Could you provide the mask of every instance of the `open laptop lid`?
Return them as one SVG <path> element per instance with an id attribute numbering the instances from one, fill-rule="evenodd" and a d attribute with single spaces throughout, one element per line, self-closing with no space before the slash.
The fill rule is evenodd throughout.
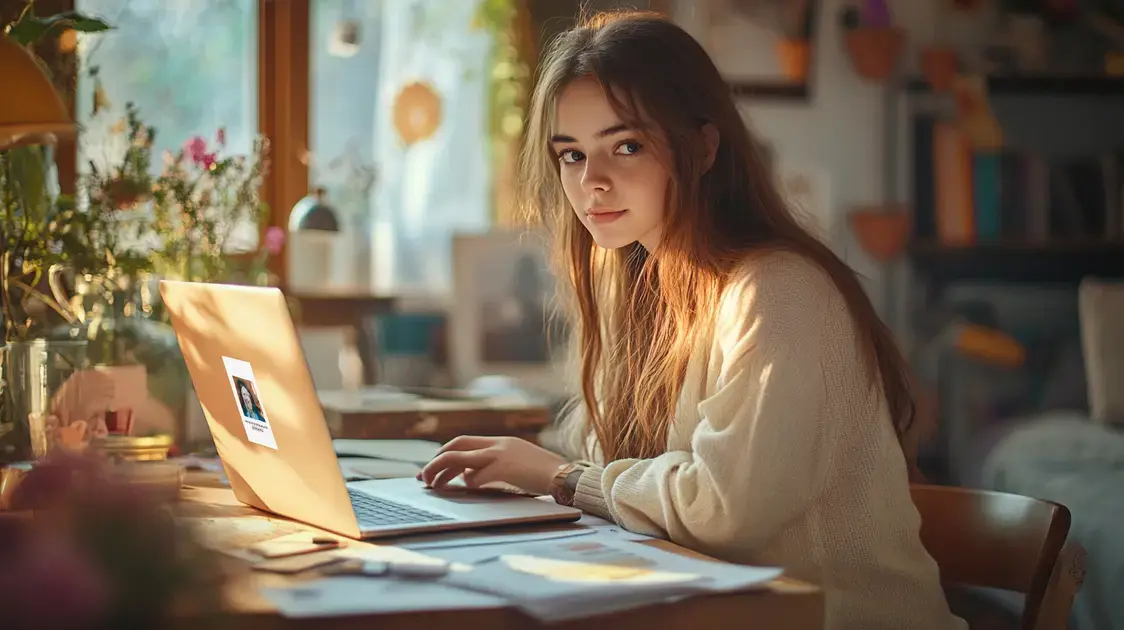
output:
<path id="1" fill-rule="evenodd" d="M 353 538 L 359 536 L 359 528 L 331 442 L 331 437 L 284 296 L 279 289 L 204 283 L 161 281 L 159 288 L 215 444 L 236 497 L 244 503 Z"/>

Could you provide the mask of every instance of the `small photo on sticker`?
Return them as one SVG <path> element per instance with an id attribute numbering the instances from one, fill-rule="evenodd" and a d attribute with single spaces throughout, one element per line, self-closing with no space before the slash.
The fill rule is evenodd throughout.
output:
<path id="1" fill-rule="evenodd" d="M 265 423 L 266 421 L 264 414 L 258 397 L 253 382 L 247 379 L 236 376 L 232 376 L 238 399 L 238 403 L 243 417 Z"/>

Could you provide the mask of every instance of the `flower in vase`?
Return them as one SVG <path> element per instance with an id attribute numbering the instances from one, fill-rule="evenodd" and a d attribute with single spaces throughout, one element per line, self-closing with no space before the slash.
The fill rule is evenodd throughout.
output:
<path id="1" fill-rule="evenodd" d="M 198 164 L 207 151 L 207 144 L 205 139 L 200 136 L 194 136 L 187 141 L 184 145 L 184 152 L 189 159 Z"/>
<path id="2" fill-rule="evenodd" d="M 264 238 L 264 244 L 265 248 L 270 255 L 280 255 L 287 237 L 284 230 L 277 226 L 271 226 L 266 231 Z"/>

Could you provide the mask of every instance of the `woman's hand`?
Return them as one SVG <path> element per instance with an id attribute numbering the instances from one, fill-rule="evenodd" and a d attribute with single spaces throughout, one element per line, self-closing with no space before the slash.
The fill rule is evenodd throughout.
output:
<path id="1" fill-rule="evenodd" d="M 567 462 L 564 458 L 548 450 L 520 438 L 502 437 L 460 436 L 446 443 L 439 452 L 423 469 L 417 477 L 431 487 L 440 488 L 463 473 L 466 486 L 476 488 L 492 482 L 504 482 L 530 493 L 549 494 L 551 482 L 559 467 Z"/>

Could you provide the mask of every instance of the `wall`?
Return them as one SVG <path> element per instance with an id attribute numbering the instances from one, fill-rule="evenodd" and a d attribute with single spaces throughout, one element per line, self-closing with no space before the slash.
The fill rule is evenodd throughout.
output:
<path id="1" fill-rule="evenodd" d="M 810 99 L 805 102 L 781 101 L 746 102 L 743 109 L 748 123 L 755 132 L 772 142 L 780 161 L 820 169 L 828 175 L 830 190 L 831 244 L 866 280 L 866 285 L 875 304 L 882 308 L 882 270 L 855 243 L 846 226 L 846 214 L 853 206 L 883 202 L 887 182 L 884 175 L 884 147 L 886 119 L 886 89 L 880 85 L 868 83 L 854 72 L 846 52 L 838 17 L 845 0 L 820 0 L 820 13 L 816 31 L 817 39 Z M 900 24 L 908 30 L 911 50 L 931 41 L 935 35 L 931 3 L 917 0 L 900 0 L 890 3 Z M 897 200 L 909 199 L 908 178 L 898 177 Z M 898 264 L 895 273 L 899 286 L 907 283 L 905 264 Z M 905 70 L 915 67 L 916 54 L 906 54 L 902 62 Z M 905 174 L 909 164 L 903 161 L 897 170 Z M 908 139 L 904 133 L 897 133 L 902 147 Z M 900 130 L 906 129 L 903 115 Z"/>

